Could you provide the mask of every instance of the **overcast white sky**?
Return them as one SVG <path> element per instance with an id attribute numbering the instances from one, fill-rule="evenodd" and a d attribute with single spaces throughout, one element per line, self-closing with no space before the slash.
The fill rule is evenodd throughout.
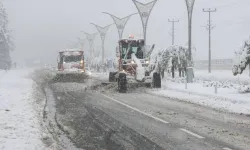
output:
<path id="1" fill-rule="evenodd" d="M 76 41 L 76 37 L 80 37 L 85 38 L 84 34 L 79 31 L 83 30 L 92 34 L 97 31 L 95 27 L 89 23 L 92 22 L 104 26 L 113 22 L 110 16 L 100 13 L 104 11 L 109 12 L 119 17 L 123 17 L 131 13 L 137 12 L 136 8 L 131 0 L 2 0 L 9 15 L 10 24 L 16 44 L 16 50 L 12 54 L 15 60 L 22 60 L 32 58 L 38 59 L 49 62 L 56 62 L 57 52 L 65 47 L 71 41 Z M 201 8 L 209 8 L 207 7 L 217 8 L 217 12 L 212 14 L 212 23 L 217 26 L 212 30 L 212 58 L 229 58 L 233 56 L 233 52 L 244 38 L 250 35 L 250 0 L 196 0 L 193 17 L 193 44 L 197 47 L 196 57 L 203 59 L 207 59 L 208 55 L 208 33 L 203 26 L 207 23 L 208 13 L 203 13 Z M 176 44 L 183 45 L 187 44 L 187 18 L 185 0 L 158 0 L 153 10 L 149 20 L 148 29 L 148 44 L 156 44 L 157 48 L 165 48 L 171 45 L 171 37 L 169 33 L 171 30 L 171 25 L 167 19 L 175 18 L 181 20 L 176 25 Z M 118 38 L 117 30 L 114 24 L 108 31 L 105 44 L 106 56 L 115 56 L 115 49 Z M 135 15 L 130 19 L 124 32 L 124 38 L 131 34 L 142 35 L 141 22 L 139 15 Z M 100 50 L 101 43 L 98 35 L 95 40 L 95 49 Z M 88 45 L 86 42 L 84 50 L 88 51 Z M 139 0 L 142 2 L 148 2 L 151 0 Z"/>

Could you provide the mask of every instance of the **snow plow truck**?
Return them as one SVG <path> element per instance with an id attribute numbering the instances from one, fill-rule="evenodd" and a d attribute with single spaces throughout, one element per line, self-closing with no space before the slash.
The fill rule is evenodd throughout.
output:
<path id="1" fill-rule="evenodd" d="M 87 77 L 88 76 L 85 70 L 84 53 L 84 52 L 77 49 L 67 49 L 67 50 L 59 52 L 58 61 L 57 59 L 58 67 L 56 75 L 57 76 L 53 79 L 56 81 L 63 82 L 63 81 L 70 82 L 74 81 L 75 82 L 80 82 L 84 81 Z"/>
<path id="2" fill-rule="evenodd" d="M 155 69 L 151 67 L 149 58 L 151 58 L 147 55 L 149 54 L 153 51 L 154 47 L 154 44 L 147 54 L 145 51 L 144 40 L 145 39 L 138 39 L 128 38 L 130 39 L 125 39 L 119 40 L 118 44 L 119 44 L 116 50 L 116 57 L 118 57 L 118 64 L 117 71 L 109 73 L 109 82 L 117 82 L 118 86 L 118 91 L 121 93 L 125 93 L 129 87 L 133 85 L 137 86 L 138 85 L 142 85 L 148 87 L 161 88 L 161 80 L 160 73 L 158 73 Z"/>

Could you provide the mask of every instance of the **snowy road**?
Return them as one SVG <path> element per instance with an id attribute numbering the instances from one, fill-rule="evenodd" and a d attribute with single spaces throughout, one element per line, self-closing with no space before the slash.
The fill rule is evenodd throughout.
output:
<path id="1" fill-rule="evenodd" d="M 77 147 L 85 149 L 248 149 L 250 145 L 250 117 L 223 113 L 196 105 L 156 96 L 136 91 L 125 94 L 120 94 L 104 86 L 88 88 L 86 84 L 65 84 L 51 85 L 54 94 L 56 105 L 58 123 L 67 134 Z M 86 83 L 88 84 L 99 83 L 93 80 Z M 74 88 L 69 88 L 69 86 L 74 86 Z M 63 86 L 68 88 L 62 88 Z"/>

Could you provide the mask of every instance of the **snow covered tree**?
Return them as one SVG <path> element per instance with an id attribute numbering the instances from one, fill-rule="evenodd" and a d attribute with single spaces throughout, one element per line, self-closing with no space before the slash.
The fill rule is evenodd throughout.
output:
<path id="1" fill-rule="evenodd" d="M 249 38 L 245 40 L 238 50 L 235 52 L 235 56 L 234 57 L 232 71 L 234 76 L 239 75 L 237 74 L 242 74 L 244 70 L 245 70 L 248 65 L 250 65 L 250 36 Z M 242 93 L 250 92 L 250 85 L 242 85 L 244 86 L 240 86 L 238 90 L 241 94 Z"/>
<path id="2" fill-rule="evenodd" d="M 14 46 L 15 48 L 11 34 L 11 32 L 8 27 L 8 22 L 9 24 L 8 17 L 8 16 L 4 7 L 2 3 L 0 3 L 0 70 L 2 67 L 2 69 L 6 68 L 10 68 L 11 64 L 10 51 L 14 50 Z"/>
<path id="3" fill-rule="evenodd" d="M 244 41 L 244 42 L 240 47 L 235 53 L 235 57 L 234 58 L 232 71 L 235 76 L 239 74 L 242 74 L 245 69 L 246 69 L 247 65 L 250 65 L 250 36 L 249 38 Z"/>
<path id="4" fill-rule="evenodd" d="M 164 76 L 164 71 L 167 70 L 172 72 L 173 73 L 175 68 L 182 68 L 185 70 L 187 66 L 188 48 L 183 46 L 179 46 L 175 45 L 177 46 L 170 46 L 169 48 L 165 49 L 164 49 L 160 51 L 155 55 L 151 55 L 151 62 L 156 64 L 156 67 L 154 68 L 158 69 L 158 72 L 160 72 L 163 78 Z"/>

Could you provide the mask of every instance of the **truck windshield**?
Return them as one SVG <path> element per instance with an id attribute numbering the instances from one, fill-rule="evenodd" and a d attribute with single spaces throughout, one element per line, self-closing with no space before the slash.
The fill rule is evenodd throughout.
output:
<path id="1" fill-rule="evenodd" d="M 122 50 L 122 59 L 125 59 L 125 57 L 127 53 L 127 47 L 123 47 Z M 137 46 L 133 46 L 131 47 L 132 49 L 132 53 L 135 53 L 136 55 L 138 47 Z"/>
<path id="2" fill-rule="evenodd" d="M 82 57 L 81 55 L 76 55 L 78 56 L 64 56 L 64 62 L 77 62 L 81 61 Z"/>

